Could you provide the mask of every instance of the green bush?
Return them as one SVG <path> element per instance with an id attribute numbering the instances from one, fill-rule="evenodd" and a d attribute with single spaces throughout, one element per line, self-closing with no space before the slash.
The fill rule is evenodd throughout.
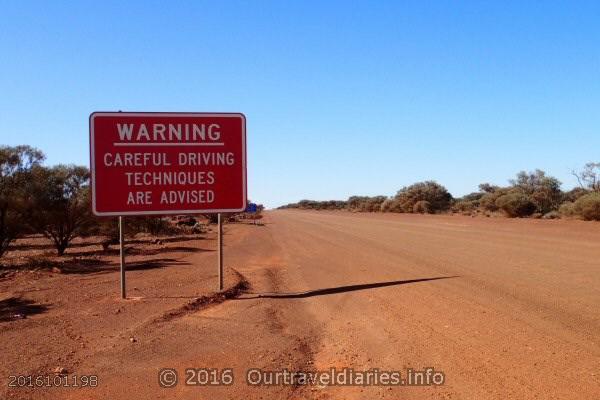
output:
<path id="1" fill-rule="evenodd" d="M 288 204 L 278 207 L 280 209 L 308 209 L 321 210 L 325 209 L 332 210 L 339 210 L 343 209 L 348 208 L 346 201 L 336 200 L 321 201 L 305 200 L 307 199 L 299 201 L 298 203 L 292 203 Z"/>
<path id="2" fill-rule="evenodd" d="M 517 190 L 527 196 L 529 200 L 536 206 L 536 213 L 544 214 L 558 209 L 560 204 L 563 199 L 563 193 L 560 188 L 561 184 L 559 180 L 551 176 L 546 175 L 544 171 L 537 169 L 532 172 L 522 171 L 518 173 L 516 179 L 510 180 L 514 190 Z"/>
<path id="3" fill-rule="evenodd" d="M 542 216 L 543 219 L 560 219 L 561 215 L 558 211 L 552 211 L 547 213 Z"/>
<path id="4" fill-rule="evenodd" d="M 492 192 L 487 192 L 480 198 L 479 203 L 480 206 L 483 210 L 493 212 L 498 210 L 499 208 L 496 203 L 496 200 L 500 197 L 505 195 L 509 193 L 509 189 L 505 188 L 497 188 Z"/>
<path id="5" fill-rule="evenodd" d="M 445 187 L 433 181 L 426 181 L 417 183 L 401 189 L 395 196 L 395 204 L 390 211 L 404 212 L 409 213 L 414 212 L 414 208 L 417 203 L 421 201 L 427 201 L 430 206 L 430 212 L 434 213 L 448 210 L 452 201 L 452 197 Z"/>
<path id="6" fill-rule="evenodd" d="M 456 201 L 452 206 L 452 211 L 455 212 L 459 212 L 463 213 L 472 212 L 477 210 L 479 206 L 479 201 L 477 200 L 470 201 L 468 200 L 461 200 L 463 199 Z"/>
<path id="7" fill-rule="evenodd" d="M 583 188 L 577 187 L 565 193 L 564 192 L 563 201 L 565 201 L 574 202 L 581 197 L 589 193 L 590 193 L 590 191 Z"/>
<path id="8" fill-rule="evenodd" d="M 574 212 L 578 215 L 585 220 L 593 220 L 600 221 L 600 193 L 594 192 L 595 193 L 590 193 L 581 197 L 573 204 Z"/>
<path id="9" fill-rule="evenodd" d="M 571 217 L 575 216 L 575 214 L 574 203 L 570 201 L 566 201 L 560 206 L 559 211 L 559 212 L 561 216 Z"/>
<path id="10" fill-rule="evenodd" d="M 496 206 L 507 214 L 506 215 L 512 218 L 517 217 L 524 217 L 532 215 L 536 210 L 536 205 L 531 201 L 527 195 L 517 192 L 513 192 L 499 197 L 496 201 Z"/>
<path id="11" fill-rule="evenodd" d="M 168 220 L 161 217 L 147 216 L 141 216 L 139 217 L 127 218 L 127 226 L 131 231 L 148 233 L 154 236 L 167 235 L 172 235 L 178 233 L 180 230 L 175 226 L 171 224 Z"/>
<path id="12" fill-rule="evenodd" d="M 496 205 L 496 201 L 499 196 L 493 193 L 486 193 L 480 200 L 480 207 L 485 210 L 488 211 L 496 211 L 499 209 Z"/>
<path id="13" fill-rule="evenodd" d="M 380 207 L 380 211 L 385 212 L 391 212 L 393 207 L 394 207 L 394 199 L 390 198 L 387 199 L 381 203 Z"/>
<path id="14" fill-rule="evenodd" d="M 413 209 L 413 213 L 419 213 L 423 214 L 428 213 L 432 213 L 431 205 L 430 202 L 429 202 L 425 200 L 421 200 L 414 204 Z"/>
<path id="15" fill-rule="evenodd" d="M 346 208 L 352 211 L 369 212 L 377 212 L 381 210 L 382 203 L 386 202 L 387 196 L 376 196 L 372 197 L 364 196 L 352 196 L 345 202 Z"/>

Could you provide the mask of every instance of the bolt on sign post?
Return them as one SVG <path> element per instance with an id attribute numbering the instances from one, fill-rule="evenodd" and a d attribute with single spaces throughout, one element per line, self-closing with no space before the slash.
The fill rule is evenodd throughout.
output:
<path id="1" fill-rule="evenodd" d="M 98 216 L 118 216 L 120 224 L 122 297 L 126 298 L 123 249 L 122 218 L 128 216 L 212 213 L 242 212 L 246 209 L 247 194 L 246 181 L 246 117 L 240 113 L 177 113 L 133 112 L 95 112 L 90 115 L 90 159 L 92 202 L 93 213 Z M 222 225 L 219 217 L 218 240 L 219 290 L 222 290 Z"/>

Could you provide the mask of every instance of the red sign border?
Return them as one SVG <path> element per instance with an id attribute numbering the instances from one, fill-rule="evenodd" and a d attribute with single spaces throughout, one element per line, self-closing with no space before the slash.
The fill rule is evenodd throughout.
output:
<path id="1" fill-rule="evenodd" d="M 247 206 L 247 165 L 246 160 L 247 156 L 246 147 L 246 118 L 243 113 L 225 112 L 131 112 L 95 111 L 90 114 L 89 119 L 90 159 L 92 210 L 95 216 L 121 216 L 166 215 L 189 214 L 215 213 L 238 212 L 243 212 Z M 238 209 L 207 209 L 185 210 L 145 211 L 105 212 L 98 212 L 96 209 L 95 170 L 94 131 L 94 118 L 97 116 L 126 116 L 141 117 L 145 116 L 166 117 L 172 116 L 193 117 L 221 117 L 242 118 L 242 157 L 243 179 L 243 194 L 244 192 L 243 206 Z"/>

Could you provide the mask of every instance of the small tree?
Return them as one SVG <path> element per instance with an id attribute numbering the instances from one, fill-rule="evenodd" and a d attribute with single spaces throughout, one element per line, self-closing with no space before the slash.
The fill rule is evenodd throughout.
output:
<path id="1" fill-rule="evenodd" d="M 44 156 L 42 152 L 29 146 L 22 145 L 14 147 L 4 146 L 0 146 L 0 256 L 2 256 L 10 244 L 27 230 L 27 225 L 25 222 L 24 214 L 27 209 L 26 204 L 26 184 L 31 178 L 31 170 L 34 166 L 38 166 L 43 160 Z"/>
<path id="2" fill-rule="evenodd" d="M 31 170 L 33 178 L 30 184 L 30 200 L 29 221 L 33 228 L 40 232 L 53 241 L 57 251 L 58 255 L 63 255 L 70 242 L 76 237 L 86 235 L 94 224 L 94 219 L 90 213 L 89 174 L 88 169 L 82 166 L 64 165 L 59 165 L 51 168 L 36 167 Z"/>
<path id="3" fill-rule="evenodd" d="M 532 203 L 536 206 L 536 211 L 543 214 L 558 209 L 563 199 L 563 193 L 560 188 L 561 182 L 556 178 L 549 176 L 542 170 L 537 169 L 530 173 L 523 171 L 519 172 L 516 178 L 510 181 L 514 188 L 517 189 L 527 196 Z"/>
<path id="4" fill-rule="evenodd" d="M 581 188 L 588 189 L 596 192 L 600 192 L 600 163 L 596 163 L 590 162 L 585 165 L 583 171 L 580 172 L 572 171 L 572 173 L 576 178 Z"/>

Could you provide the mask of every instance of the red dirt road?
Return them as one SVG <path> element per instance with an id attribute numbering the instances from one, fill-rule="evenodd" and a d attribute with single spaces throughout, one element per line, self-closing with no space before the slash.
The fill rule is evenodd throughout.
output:
<path id="1" fill-rule="evenodd" d="M 115 299 L 82 299 L 88 314 L 110 302 L 123 309 L 122 336 L 139 338 L 136 343 L 116 339 L 87 344 L 83 357 L 77 348 L 75 374 L 97 373 L 101 380 L 97 389 L 56 389 L 9 393 L 12 398 L 126 399 L 167 398 L 203 399 L 226 398 L 265 399 L 293 398 L 334 399 L 390 398 L 400 399 L 599 399 L 600 391 L 600 224 L 575 221 L 514 220 L 442 216 L 354 214 L 341 212 L 274 211 L 266 213 L 265 226 L 234 224 L 226 226 L 225 264 L 242 273 L 252 286 L 238 298 L 165 321 L 155 320 L 166 311 L 150 298 L 133 304 Z M 373 386 L 361 387 L 304 386 L 250 387 L 245 381 L 248 368 L 318 371 L 332 368 L 398 370 L 432 368 L 445 374 L 445 383 L 440 386 L 398 387 Z M 169 280 L 189 288 L 198 272 L 214 269 L 214 252 L 188 254 L 180 260 L 188 266 L 173 265 L 156 277 L 163 286 L 162 291 L 176 297 L 179 288 Z M 227 387 L 186 387 L 184 369 L 191 367 L 234 368 L 235 383 Z M 179 384 L 173 389 L 160 388 L 157 377 L 160 368 L 173 367 L 179 372 Z M 42 335 L 46 322 L 57 310 L 29 317 L 30 335 Z M 2 343 L 13 330 L 6 326 L 20 321 L 0 323 Z M 105 282 L 113 273 L 85 279 L 88 284 Z M 152 271 L 139 271 L 139 284 L 145 285 L 150 278 Z M 104 328 L 101 322 L 89 319 L 89 330 Z M 135 306 L 143 315 L 127 311 Z M 203 280 L 213 276 L 204 271 Z"/>
<path id="2" fill-rule="evenodd" d="M 446 374 L 445 386 L 393 390 L 390 398 L 530 399 L 596 399 L 600 396 L 600 225 L 575 221 L 546 221 L 491 219 L 445 216 L 379 215 L 336 213 L 279 212 L 272 215 L 272 228 L 286 256 L 287 270 L 281 274 L 286 290 L 304 290 L 355 284 L 450 276 L 454 278 L 313 297 L 300 300 L 314 325 L 320 327 L 319 346 L 314 356 L 318 369 L 332 365 L 388 369 L 435 367 Z M 336 395 L 357 391 L 327 388 L 322 393 Z M 365 388 L 365 392 L 372 396 L 387 394 L 385 389 Z"/>

